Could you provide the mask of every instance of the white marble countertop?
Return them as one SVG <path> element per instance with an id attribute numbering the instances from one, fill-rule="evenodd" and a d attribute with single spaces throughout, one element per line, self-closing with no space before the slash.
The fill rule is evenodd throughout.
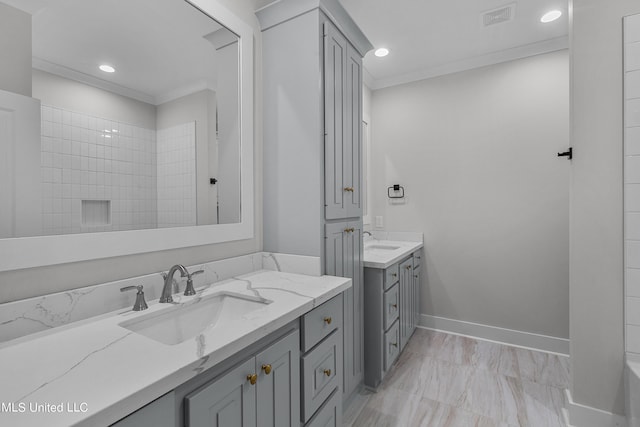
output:
<path id="1" fill-rule="evenodd" d="M 108 425 L 133 412 L 270 333 L 283 326 L 350 287 L 351 279 L 328 276 L 315 277 L 284 272 L 260 270 L 202 288 L 192 297 L 174 296 L 175 302 L 186 302 L 224 291 L 266 298 L 274 302 L 244 316 L 243 321 L 223 330 L 215 329 L 176 345 L 163 344 L 123 328 L 119 323 L 136 317 L 167 309 L 171 305 L 150 303 L 148 310 L 140 312 L 122 310 L 10 341 L 0 347 L 0 426 L 68 426 L 72 425 L 93 426 Z M 43 405 L 43 411 L 33 411 L 34 405 Z M 53 411 L 57 405 L 62 405 L 62 412 Z"/>
<path id="2" fill-rule="evenodd" d="M 385 269 L 409 255 L 416 250 L 424 247 L 423 242 L 419 241 L 382 240 L 381 239 L 365 239 L 363 254 L 364 267 L 373 268 Z M 387 249 L 375 248 L 378 247 L 397 248 L 392 250 Z"/>

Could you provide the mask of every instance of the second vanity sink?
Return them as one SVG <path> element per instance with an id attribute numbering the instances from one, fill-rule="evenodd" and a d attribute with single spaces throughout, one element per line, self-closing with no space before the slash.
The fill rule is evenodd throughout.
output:
<path id="1" fill-rule="evenodd" d="M 121 327 L 168 345 L 176 345 L 194 337 L 206 330 L 230 326 L 242 320 L 242 317 L 251 312 L 264 307 L 273 301 L 264 298 L 244 295 L 231 292 L 221 292 L 202 298 L 196 298 L 190 301 L 172 306 L 162 310 L 119 323 Z"/>
<path id="2" fill-rule="evenodd" d="M 400 248 L 400 246 L 385 245 L 373 244 L 374 245 L 369 245 L 364 248 L 367 250 L 381 250 L 390 251 L 395 250 Z"/>

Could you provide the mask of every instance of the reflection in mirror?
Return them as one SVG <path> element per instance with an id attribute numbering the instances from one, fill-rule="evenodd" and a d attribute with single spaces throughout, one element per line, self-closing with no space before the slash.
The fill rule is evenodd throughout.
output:
<path id="1" fill-rule="evenodd" d="M 21 134 L 2 118 L 2 109 L 15 110 L 13 95 L 5 90 L 0 92 L 0 156 L 15 161 L 2 164 L 0 192 L 4 206 L 0 211 L 0 238 L 232 223 L 240 222 L 239 50 L 237 36 L 187 2 L 178 0 L 0 0 L 0 8 L 31 15 L 32 35 L 31 57 L 32 97 L 40 101 L 31 109 L 24 107 L 19 127 L 26 123 L 37 130 L 32 143 L 9 136 Z M 0 13 L 0 26 L 5 18 L 10 14 Z"/>

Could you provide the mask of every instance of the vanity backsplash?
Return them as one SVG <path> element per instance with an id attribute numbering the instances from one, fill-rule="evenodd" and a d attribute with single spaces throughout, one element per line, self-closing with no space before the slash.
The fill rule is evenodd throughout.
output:
<path id="1" fill-rule="evenodd" d="M 160 297 L 164 283 L 162 275 L 158 272 L 147 275 L 80 288 L 73 290 L 21 300 L 0 305 L 0 343 L 101 315 L 119 310 L 127 311 L 131 309 L 135 300 L 135 292 L 120 292 L 121 287 L 143 285 L 147 302 L 156 300 Z M 260 270 L 280 271 L 315 276 L 321 276 L 320 258 L 294 255 L 259 252 L 257 253 L 186 267 L 191 272 L 204 269 L 204 273 L 193 277 L 195 288 L 218 283 L 237 276 Z M 186 280 L 176 275 L 176 279 L 180 285 L 180 292 L 184 291 Z"/>

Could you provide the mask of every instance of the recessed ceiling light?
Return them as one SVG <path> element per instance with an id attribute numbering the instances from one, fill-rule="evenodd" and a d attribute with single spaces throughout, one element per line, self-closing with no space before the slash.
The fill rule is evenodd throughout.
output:
<path id="1" fill-rule="evenodd" d="M 378 57 L 384 57 L 388 55 L 389 54 L 389 50 L 385 48 L 380 48 L 376 50 L 374 54 Z"/>
<path id="2" fill-rule="evenodd" d="M 99 66 L 99 68 L 100 70 L 107 73 L 113 73 L 115 72 L 115 68 L 109 65 L 103 64 Z"/>
<path id="3" fill-rule="evenodd" d="M 541 17 L 540 21 L 543 23 L 548 23 L 556 20 L 562 16 L 562 11 L 558 10 L 553 10 L 546 13 Z"/>

